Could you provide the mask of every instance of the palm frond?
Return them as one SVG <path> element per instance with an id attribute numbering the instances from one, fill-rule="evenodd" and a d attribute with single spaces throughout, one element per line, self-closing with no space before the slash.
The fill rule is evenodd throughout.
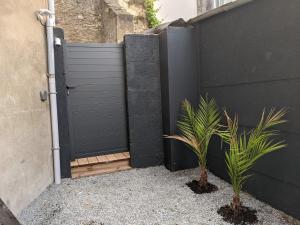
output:
<path id="1" fill-rule="evenodd" d="M 212 136 L 217 132 L 220 120 L 220 114 L 216 103 L 214 99 L 210 99 L 201 97 L 198 107 L 194 108 L 188 100 L 184 100 L 182 104 L 182 110 L 183 114 L 177 125 L 181 133 L 180 135 L 166 136 L 169 138 L 181 141 L 188 145 L 194 152 L 198 157 L 200 165 L 206 167 L 206 158 L 208 147 L 209 142 Z"/>
<path id="2" fill-rule="evenodd" d="M 228 151 L 225 154 L 225 158 L 228 174 L 232 183 L 234 192 L 239 195 L 243 185 L 249 177 L 248 171 L 252 168 L 258 159 L 267 154 L 286 147 L 284 141 L 273 140 L 279 133 L 279 131 L 274 129 L 275 126 L 287 122 L 283 118 L 286 113 L 286 109 L 282 109 L 277 112 L 273 107 L 266 116 L 266 110 L 263 110 L 260 120 L 255 128 L 250 130 L 249 132 L 244 132 L 238 135 L 238 119 L 236 115 L 233 120 L 229 116 L 225 110 L 225 116 L 227 120 L 227 125 L 226 130 L 220 131 L 218 133 L 221 138 L 230 146 Z"/>

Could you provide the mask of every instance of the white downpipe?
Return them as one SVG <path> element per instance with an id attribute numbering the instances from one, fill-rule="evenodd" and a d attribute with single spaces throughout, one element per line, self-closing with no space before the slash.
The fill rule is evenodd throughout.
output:
<path id="1" fill-rule="evenodd" d="M 47 37 L 48 59 L 48 80 L 49 84 L 50 106 L 51 118 L 52 140 L 53 159 L 54 165 L 54 178 L 55 184 L 60 184 L 61 182 L 60 154 L 59 137 L 58 123 L 57 106 L 57 100 L 56 96 L 57 94 L 56 90 L 55 69 L 54 50 L 54 46 L 53 29 L 55 25 L 55 11 L 54 0 L 48 0 L 48 8 L 50 12 L 47 18 L 46 28 L 47 30 Z"/>

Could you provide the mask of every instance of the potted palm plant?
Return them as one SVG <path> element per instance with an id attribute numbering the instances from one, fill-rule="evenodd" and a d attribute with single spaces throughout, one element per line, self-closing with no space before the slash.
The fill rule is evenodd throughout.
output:
<path id="1" fill-rule="evenodd" d="M 181 141 L 188 145 L 193 152 L 197 155 L 200 169 L 200 177 L 199 181 L 193 181 L 186 184 L 196 193 L 208 193 L 217 190 L 216 186 L 208 182 L 207 167 L 206 168 L 207 162 L 206 158 L 208 150 L 208 146 L 211 138 L 217 131 L 219 126 L 220 118 L 220 114 L 218 108 L 214 99 L 205 98 L 201 97 L 198 107 L 194 108 L 188 100 L 183 100 L 182 106 L 183 114 L 181 120 L 179 120 L 177 124 L 181 134 L 179 135 L 165 136 L 169 138 Z"/>
<path id="2" fill-rule="evenodd" d="M 224 131 L 220 131 L 219 134 L 225 142 L 229 145 L 229 149 L 225 152 L 225 158 L 228 174 L 230 178 L 234 194 L 230 205 L 223 206 L 218 211 L 219 214 L 223 216 L 224 220 L 236 224 L 252 223 L 257 222 L 256 211 L 244 206 L 241 201 L 240 195 L 243 185 L 250 176 L 248 172 L 254 165 L 258 159 L 267 154 L 283 148 L 287 145 L 282 141 L 273 139 L 280 133 L 273 128 L 278 125 L 286 122 L 286 120 L 282 119 L 286 112 L 285 108 L 275 112 L 275 109 L 271 109 L 267 116 L 264 109 L 260 121 L 256 127 L 247 132 L 238 133 L 238 118 L 236 115 L 233 120 L 230 117 L 225 110 L 225 116 L 227 121 L 226 130 Z"/>

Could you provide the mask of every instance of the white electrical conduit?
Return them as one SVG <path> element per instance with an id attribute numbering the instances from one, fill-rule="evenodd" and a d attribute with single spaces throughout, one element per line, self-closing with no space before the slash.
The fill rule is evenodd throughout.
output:
<path id="1" fill-rule="evenodd" d="M 39 10 L 39 15 L 38 17 L 42 23 L 43 22 L 41 18 L 47 14 L 46 31 L 47 29 L 47 38 L 48 60 L 48 80 L 50 100 L 51 125 L 52 135 L 52 148 L 53 152 L 54 174 L 54 178 L 55 184 L 60 184 L 61 182 L 60 156 L 59 137 L 58 123 L 57 106 L 57 100 L 56 96 L 57 94 L 56 90 L 55 69 L 54 48 L 54 44 L 53 29 L 55 25 L 55 13 L 54 0 L 48 0 L 48 10 L 43 9 Z"/>

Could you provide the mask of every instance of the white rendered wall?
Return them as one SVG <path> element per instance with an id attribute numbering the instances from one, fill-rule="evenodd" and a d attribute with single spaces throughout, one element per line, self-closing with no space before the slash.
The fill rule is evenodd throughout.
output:
<path id="1" fill-rule="evenodd" d="M 163 22 L 163 23 L 173 21 L 179 18 L 182 18 L 187 21 L 188 20 L 192 18 L 197 16 L 197 0 L 157 0 L 155 4 L 156 8 L 160 9 L 159 10 L 157 14 L 158 18 L 164 21 Z"/>
<path id="2" fill-rule="evenodd" d="M 43 191 L 53 182 L 52 152 L 51 149 L 51 129 L 50 120 L 49 101 L 41 102 L 39 92 L 47 89 L 47 59 L 45 45 L 45 32 L 44 28 L 38 21 L 35 15 L 35 11 L 42 8 L 47 8 L 47 0 L 0 0 L 0 24 L 1 29 L 0 38 L 0 197 L 12 211 L 16 215 Z"/>

